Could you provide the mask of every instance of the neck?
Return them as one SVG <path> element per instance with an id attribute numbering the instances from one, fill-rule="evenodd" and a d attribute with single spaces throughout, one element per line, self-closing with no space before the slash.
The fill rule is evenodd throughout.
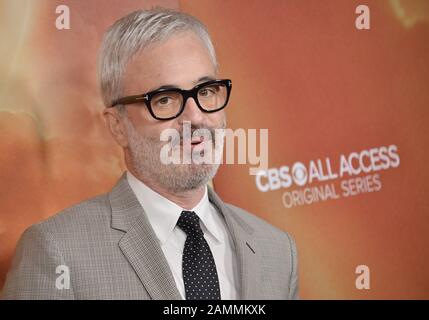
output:
<path id="1" fill-rule="evenodd" d="M 190 210 L 196 206 L 201 200 L 204 195 L 205 191 L 205 186 L 202 186 L 195 189 L 178 192 L 174 192 L 160 185 L 158 182 L 146 177 L 141 176 L 131 168 L 127 169 L 138 179 L 154 191 L 186 210 Z"/>

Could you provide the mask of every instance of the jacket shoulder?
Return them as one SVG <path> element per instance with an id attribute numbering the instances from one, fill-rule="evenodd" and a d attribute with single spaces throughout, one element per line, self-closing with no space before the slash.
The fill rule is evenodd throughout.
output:
<path id="1" fill-rule="evenodd" d="M 37 228 L 41 230 L 47 230 L 60 232 L 66 232 L 74 229 L 91 228 L 101 225 L 105 223 L 110 224 L 110 216 L 111 210 L 108 193 L 106 193 L 82 201 L 64 209 L 54 215 L 31 226 L 29 229 L 33 228 Z"/>

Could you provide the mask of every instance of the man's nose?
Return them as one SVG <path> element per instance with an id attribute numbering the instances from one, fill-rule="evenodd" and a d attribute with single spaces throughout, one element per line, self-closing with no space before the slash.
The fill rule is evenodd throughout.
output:
<path id="1" fill-rule="evenodd" d="M 185 104 L 183 113 L 181 114 L 179 118 L 181 122 L 188 121 L 189 121 L 193 124 L 199 124 L 203 123 L 204 119 L 205 116 L 203 112 L 198 106 L 194 98 L 190 97 L 189 97 L 186 102 Z"/>

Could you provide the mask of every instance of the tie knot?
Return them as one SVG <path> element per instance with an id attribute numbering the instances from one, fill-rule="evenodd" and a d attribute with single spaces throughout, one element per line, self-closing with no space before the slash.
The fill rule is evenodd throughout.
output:
<path id="1" fill-rule="evenodd" d="M 199 234 L 202 235 L 203 233 L 201 227 L 200 228 L 199 218 L 195 212 L 193 211 L 182 211 L 182 212 L 178 220 L 177 225 L 188 235 L 195 235 Z"/>

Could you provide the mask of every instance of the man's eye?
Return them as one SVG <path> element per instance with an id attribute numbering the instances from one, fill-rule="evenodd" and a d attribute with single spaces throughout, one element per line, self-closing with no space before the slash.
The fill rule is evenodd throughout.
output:
<path id="1" fill-rule="evenodd" d="M 206 96 L 208 93 L 207 89 L 203 89 L 199 91 L 199 94 L 203 96 Z"/>
<path id="2" fill-rule="evenodd" d="M 168 97 L 163 97 L 165 98 L 161 98 L 158 102 L 162 104 L 165 104 L 169 102 L 170 98 Z"/>
<path id="3" fill-rule="evenodd" d="M 165 96 L 160 98 L 159 98 L 155 100 L 156 105 L 161 105 L 161 106 L 170 104 L 172 101 L 171 97 Z"/>
<path id="4" fill-rule="evenodd" d="M 204 88 L 199 91 L 199 94 L 202 96 L 209 96 L 215 94 L 218 90 L 219 89 L 215 86 L 211 86 L 211 87 Z"/>

